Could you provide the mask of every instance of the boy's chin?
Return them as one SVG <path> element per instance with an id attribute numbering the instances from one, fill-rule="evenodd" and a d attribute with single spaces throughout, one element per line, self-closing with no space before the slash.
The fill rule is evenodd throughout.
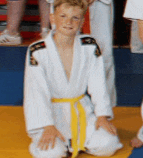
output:
<path id="1" fill-rule="evenodd" d="M 77 35 L 78 33 L 79 35 L 79 31 L 73 31 L 75 32 L 67 31 L 61 31 L 55 30 L 55 35 L 56 33 L 61 35 L 62 36 L 73 37 Z"/>

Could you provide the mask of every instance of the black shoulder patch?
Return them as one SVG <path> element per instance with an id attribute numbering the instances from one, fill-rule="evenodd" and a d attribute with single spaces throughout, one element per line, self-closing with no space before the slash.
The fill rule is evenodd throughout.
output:
<path id="1" fill-rule="evenodd" d="M 99 47 L 96 43 L 97 47 L 95 53 L 95 54 L 98 58 L 101 54 L 101 52 Z"/>
<path id="2" fill-rule="evenodd" d="M 94 44 L 95 45 L 96 44 L 96 40 L 94 38 L 90 37 L 83 37 L 82 39 L 81 37 L 82 43 L 83 45 L 90 44 Z"/>
<path id="3" fill-rule="evenodd" d="M 101 52 L 99 46 L 97 44 L 95 39 L 91 37 L 83 37 L 82 39 L 81 37 L 82 45 L 88 45 L 89 44 L 90 45 L 91 44 L 96 46 L 97 47 L 95 53 L 95 54 L 97 57 L 101 55 Z"/>
<path id="4" fill-rule="evenodd" d="M 36 65 L 34 66 L 38 65 L 38 63 L 33 56 L 33 52 L 35 51 L 46 47 L 44 41 L 43 41 L 36 43 L 31 46 L 30 49 L 30 65 Z"/>

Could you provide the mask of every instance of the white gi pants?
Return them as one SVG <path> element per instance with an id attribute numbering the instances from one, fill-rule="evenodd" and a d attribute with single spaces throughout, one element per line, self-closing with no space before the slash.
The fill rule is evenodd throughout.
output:
<path id="1" fill-rule="evenodd" d="M 118 149 L 122 148 L 122 145 L 119 141 L 118 137 L 110 134 L 100 127 L 98 131 L 94 129 L 94 132 L 91 132 L 95 127 L 90 127 L 91 131 L 90 130 L 88 134 L 87 132 L 88 138 L 86 141 L 85 146 L 87 149 L 87 153 L 97 156 L 110 156 L 114 154 Z M 37 149 L 37 145 L 42 134 L 43 130 L 40 130 L 38 133 L 34 134 L 31 135 L 32 141 L 32 142 L 30 146 L 30 151 L 31 155 L 35 158 L 61 158 L 65 156 L 66 156 L 67 149 L 67 145 L 66 143 L 64 144 L 58 137 L 56 140 L 55 146 L 53 149 L 49 148 L 49 149 L 45 151 L 38 148 Z M 88 133 L 88 130 L 87 131 Z"/>
<path id="2" fill-rule="evenodd" d="M 113 58 L 113 52 L 112 48 L 113 44 L 112 42 L 113 38 L 113 3 L 112 3 L 108 5 L 100 1 L 94 1 L 94 3 L 90 6 L 89 10 L 90 14 L 90 28 L 91 36 L 93 36 L 96 40 L 98 45 L 99 45 L 101 52 L 102 53 L 105 66 L 106 73 L 107 89 L 109 93 L 112 107 L 116 105 L 116 96 L 115 83 L 114 79 L 115 79 L 114 65 Z"/>

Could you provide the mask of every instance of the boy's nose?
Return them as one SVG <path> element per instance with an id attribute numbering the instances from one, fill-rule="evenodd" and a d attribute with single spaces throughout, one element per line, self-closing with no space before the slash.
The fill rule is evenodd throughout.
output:
<path id="1" fill-rule="evenodd" d="M 71 24 L 72 23 L 72 19 L 71 18 L 67 18 L 66 22 L 67 24 Z"/>

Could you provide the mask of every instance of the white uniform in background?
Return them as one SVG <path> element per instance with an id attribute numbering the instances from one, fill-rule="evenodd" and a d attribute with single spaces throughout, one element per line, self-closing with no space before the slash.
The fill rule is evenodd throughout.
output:
<path id="1" fill-rule="evenodd" d="M 128 0 L 126 6 L 124 14 L 124 17 L 127 18 L 134 20 L 137 19 L 135 20 L 139 19 L 137 20 L 143 20 L 143 1 L 141 0 Z"/>
<path id="2" fill-rule="evenodd" d="M 141 0 L 128 0 L 126 4 L 126 8 L 125 9 L 123 17 L 124 15 L 124 17 L 129 19 L 132 20 L 131 33 L 131 40 L 130 45 L 132 54 L 133 53 L 143 53 L 143 45 L 141 41 L 139 36 L 138 27 L 137 20 L 143 20 L 143 1 Z"/>
<path id="3" fill-rule="evenodd" d="M 24 93 L 24 108 L 27 131 L 32 140 L 30 147 L 30 151 L 33 156 L 37 158 L 60 158 L 65 155 L 65 153 L 67 150 L 66 145 L 68 145 L 68 140 L 71 139 L 71 130 L 70 123 L 71 117 L 70 108 L 70 103 L 52 103 L 51 100 L 53 98 L 72 98 L 77 97 L 83 94 L 88 90 L 92 100 L 93 104 L 91 102 L 90 98 L 86 95 L 80 101 L 86 112 L 86 118 L 87 122 L 86 131 L 86 136 L 85 147 L 89 149 L 88 152 L 94 155 L 111 155 L 123 146 L 119 141 L 118 137 L 110 134 L 103 129 L 95 130 L 95 122 L 97 116 L 108 116 L 113 117 L 112 109 L 110 105 L 110 100 L 108 94 L 106 90 L 106 84 L 104 74 L 103 60 L 101 56 L 96 57 L 95 53 L 97 50 L 97 46 L 94 42 L 94 39 L 87 36 L 81 35 L 75 37 L 74 46 L 73 64 L 71 72 L 70 80 L 68 80 L 54 42 L 52 36 L 52 30 L 45 39 L 34 44 L 28 48 L 26 60 L 25 80 Z M 66 143 L 61 142 L 57 137 L 56 145 L 54 149 L 48 149 L 47 151 L 43 151 L 37 148 L 37 144 L 41 136 L 43 131 L 43 126 L 54 125 L 62 134 L 66 139 Z"/>
<path id="4" fill-rule="evenodd" d="M 138 29 L 137 20 L 143 20 L 143 1 L 141 0 L 128 0 L 126 5 L 124 15 L 122 15 L 126 18 L 128 18 L 133 21 L 132 24 L 132 34 L 131 43 L 131 47 L 133 54 L 134 52 L 137 53 L 143 53 L 143 44 L 142 44 L 140 39 L 139 38 L 139 34 Z M 143 143 L 143 125 L 138 132 L 137 136 Z M 143 118 L 143 102 L 142 100 L 141 106 L 141 110 L 142 120 Z"/>
<path id="5" fill-rule="evenodd" d="M 114 106 L 116 106 L 116 98 L 115 79 L 114 65 L 113 56 L 113 33 L 113 1 L 111 0 L 97 0 L 93 2 L 89 9 L 90 11 L 90 26 L 91 34 L 96 40 L 98 45 L 99 45 L 101 52 L 102 53 L 105 67 L 106 74 L 107 88 L 108 92 L 110 96 L 111 104 L 112 108 Z"/>

